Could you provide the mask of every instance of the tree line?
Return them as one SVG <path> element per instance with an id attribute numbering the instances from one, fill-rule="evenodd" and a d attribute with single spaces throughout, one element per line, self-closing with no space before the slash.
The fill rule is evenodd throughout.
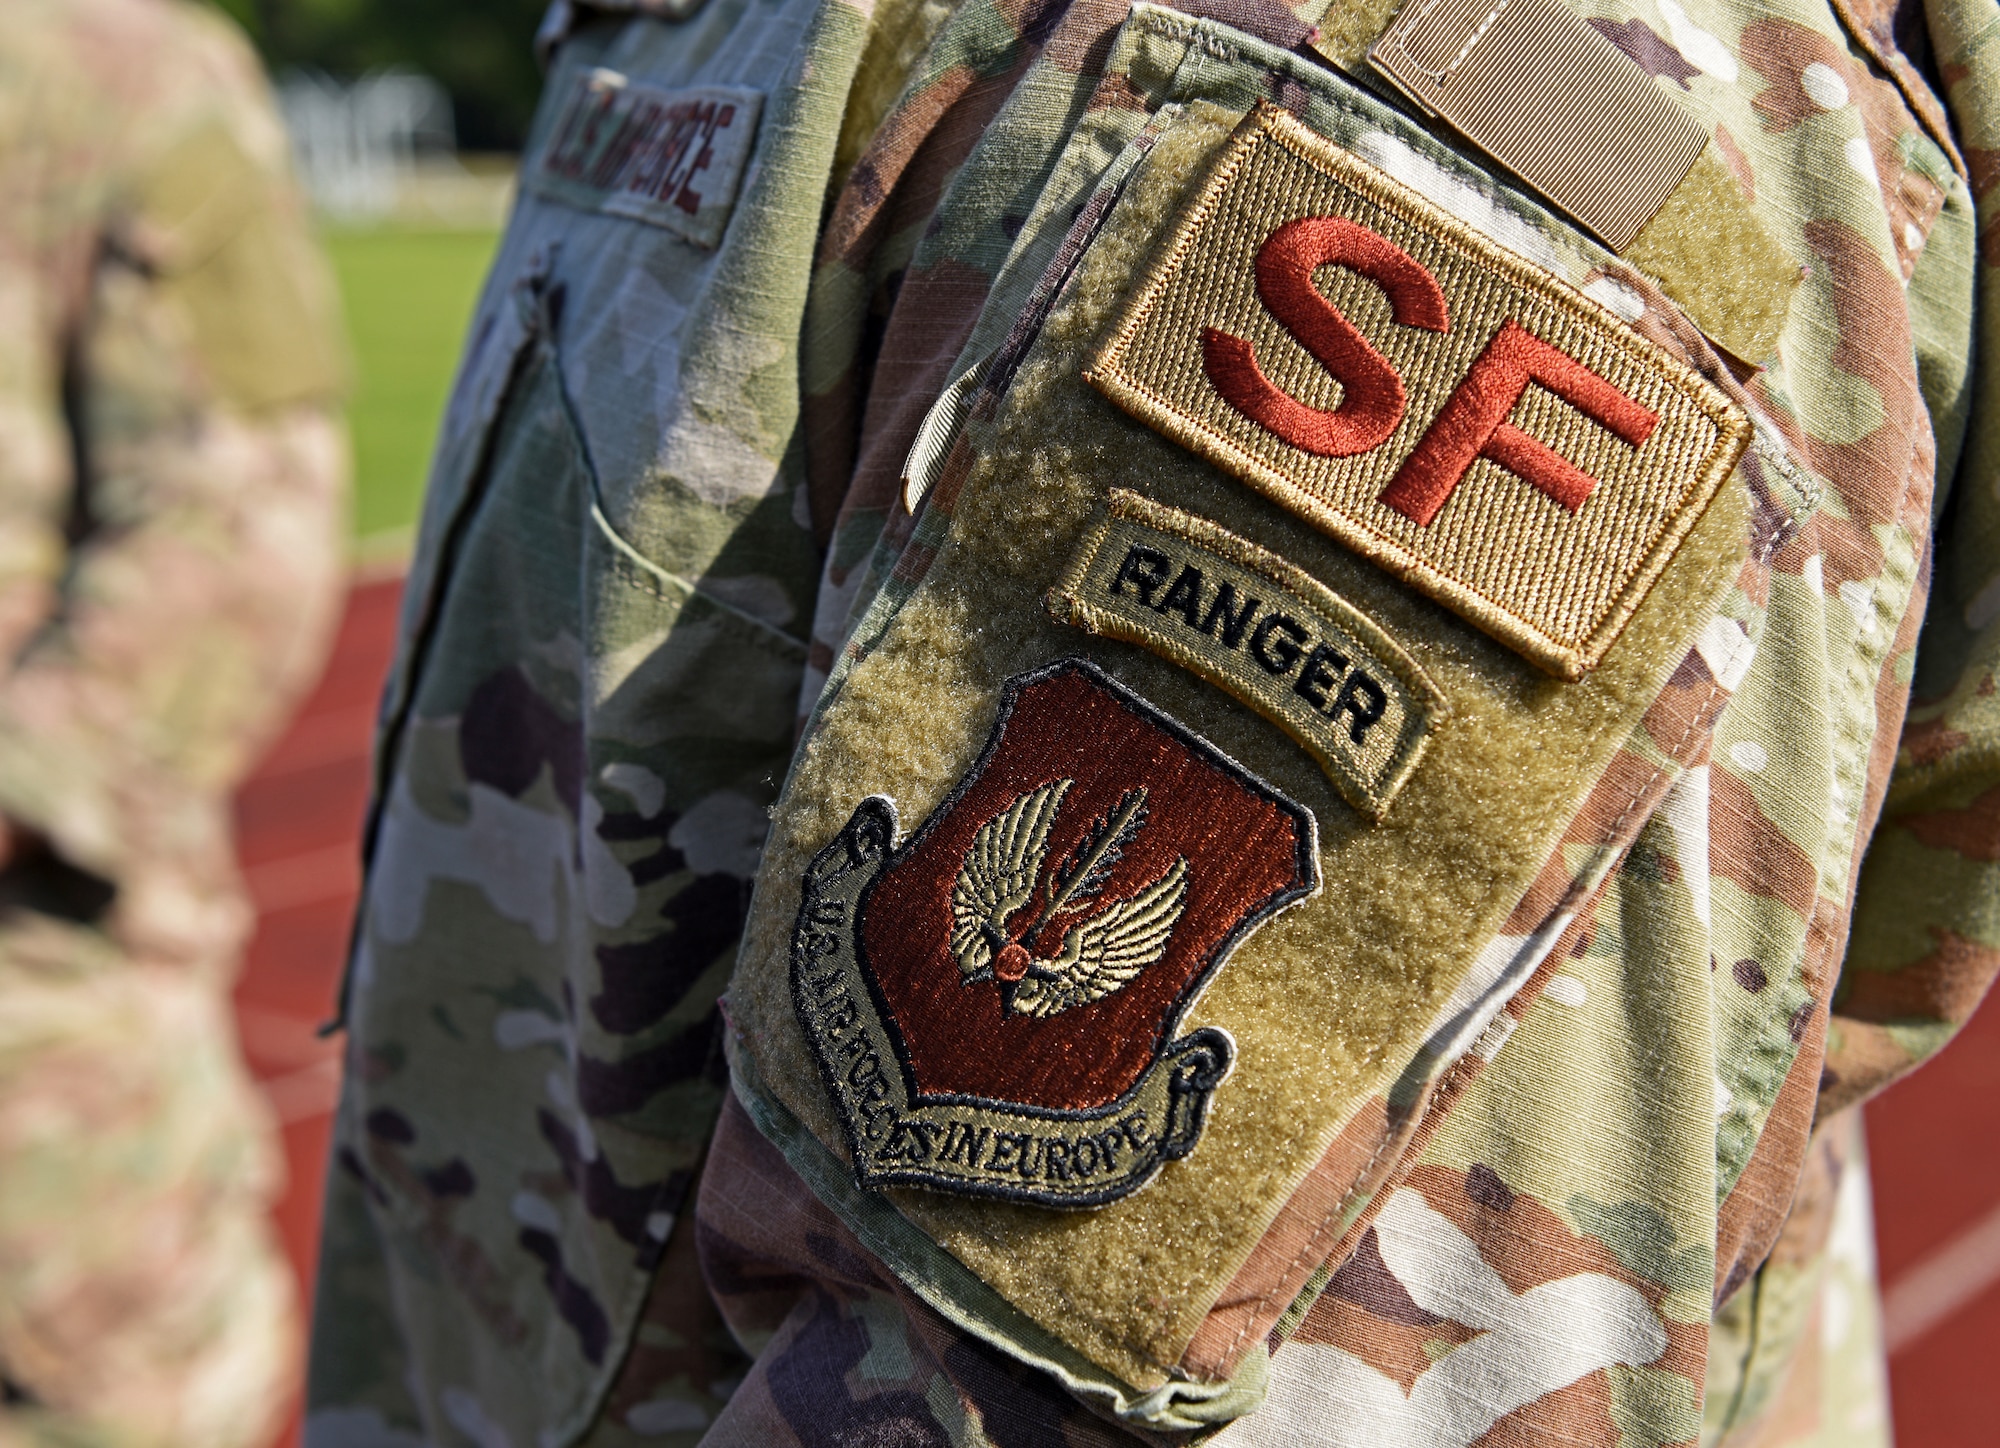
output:
<path id="1" fill-rule="evenodd" d="M 476 150 L 513 150 L 522 143 L 540 87 L 540 73 L 532 52 L 532 39 L 548 0 L 214 0 L 246 29 L 275 73 L 294 67 L 315 68 L 346 79 L 388 65 L 412 67 L 437 79 L 451 94 L 460 146 Z"/>

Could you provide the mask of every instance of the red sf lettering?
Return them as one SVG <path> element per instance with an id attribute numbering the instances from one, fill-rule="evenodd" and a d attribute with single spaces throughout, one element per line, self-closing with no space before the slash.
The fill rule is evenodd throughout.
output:
<path id="1" fill-rule="evenodd" d="M 1260 247 L 1254 264 L 1259 297 L 1277 321 L 1343 386 L 1341 402 L 1332 410 L 1308 407 L 1274 385 L 1259 366 L 1251 341 L 1213 328 L 1203 329 L 1203 367 L 1210 381 L 1232 406 L 1294 447 L 1317 456 L 1344 457 L 1367 452 L 1387 439 L 1404 417 L 1407 405 L 1404 383 L 1394 368 L 1313 284 L 1319 266 L 1341 265 L 1377 283 L 1388 296 L 1396 323 L 1440 333 L 1449 331 L 1448 308 L 1438 281 L 1405 251 L 1374 231 L 1345 219 L 1321 216 L 1296 219 L 1277 229 Z"/>
<path id="2" fill-rule="evenodd" d="M 1637 403 L 1581 363 L 1509 320 L 1489 343 L 1378 500 L 1422 526 L 1428 526 L 1477 458 L 1484 456 L 1535 487 L 1574 514 L 1599 482 L 1548 446 L 1505 421 L 1531 382 L 1541 385 L 1636 449 L 1644 443 L 1659 423 L 1659 415 Z"/>
<path id="3" fill-rule="evenodd" d="M 1254 266 L 1259 297 L 1272 315 L 1343 387 L 1341 403 L 1333 409 L 1310 408 L 1276 386 L 1262 370 L 1251 341 L 1211 327 L 1202 330 L 1203 370 L 1222 397 L 1244 415 L 1299 450 L 1322 457 L 1352 457 L 1377 447 L 1393 433 L 1408 410 L 1404 382 L 1393 366 L 1313 283 L 1318 267 L 1341 265 L 1382 286 L 1397 324 L 1440 333 L 1450 331 L 1448 305 L 1435 277 L 1399 246 L 1370 229 L 1340 217 L 1298 218 L 1276 229 L 1259 248 Z M 1649 438 L 1660 419 L 1590 369 L 1509 319 L 1489 343 L 1378 499 L 1423 527 L 1430 524 L 1477 458 L 1486 457 L 1574 513 L 1599 482 L 1548 446 L 1505 420 L 1531 383 L 1541 385 L 1636 449 Z"/>

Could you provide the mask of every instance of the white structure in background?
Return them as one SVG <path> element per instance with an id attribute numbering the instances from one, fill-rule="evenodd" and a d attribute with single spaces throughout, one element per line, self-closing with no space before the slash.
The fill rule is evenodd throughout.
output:
<path id="1" fill-rule="evenodd" d="M 378 220 L 403 207 L 405 194 L 421 173 L 459 173 L 451 104 L 445 89 L 432 78 L 410 71 L 392 69 L 371 73 L 348 85 L 319 72 L 290 71 L 279 83 L 279 99 L 293 142 L 301 176 L 316 205 L 333 216 L 354 220 Z"/>

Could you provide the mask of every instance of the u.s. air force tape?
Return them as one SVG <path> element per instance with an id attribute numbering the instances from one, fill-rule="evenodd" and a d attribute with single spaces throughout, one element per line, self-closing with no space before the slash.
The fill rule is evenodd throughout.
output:
<path id="1" fill-rule="evenodd" d="M 708 251 L 719 245 L 753 150 L 763 101 L 761 93 L 734 85 L 670 89 L 642 82 L 601 66 L 571 76 L 561 113 L 538 150 L 521 169 L 523 186 L 552 200 L 661 227 Z"/>
<path id="2" fill-rule="evenodd" d="M 1087 534 L 1070 566 L 1046 600 L 1055 618 L 1097 634 L 1136 642 L 1224 689 L 1292 735 L 1314 757 L 1352 806 L 1379 819 L 1415 766 L 1428 739 L 1448 713 L 1443 697 L 1408 655 L 1371 620 L 1298 568 L 1208 520 L 1116 488 L 1106 518 Z"/>

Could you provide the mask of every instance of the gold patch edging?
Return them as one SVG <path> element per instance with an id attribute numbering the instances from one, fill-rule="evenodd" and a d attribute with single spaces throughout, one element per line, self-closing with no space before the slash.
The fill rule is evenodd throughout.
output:
<path id="1" fill-rule="evenodd" d="M 1634 332 L 1613 313 L 1315 132 L 1282 110 L 1260 99 L 1147 277 L 1128 302 L 1082 375 L 1087 383 L 1163 434 L 1239 478 L 1273 501 L 1436 599 L 1551 674 L 1573 683 L 1598 665 L 1699 521 L 1748 445 L 1753 430 L 1747 414 L 1692 368 Z M 1597 330 L 1637 365 L 1656 370 L 1709 420 L 1718 435 L 1685 499 L 1647 546 L 1646 560 L 1574 643 L 1557 638 L 1489 594 L 1455 578 L 1381 531 L 1323 504 L 1310 491 L 1122 371 L 1122 360 L 1241 169 L 1266 138 L 1445 245 L 1473 253 L 1472 259 Z"/>
<path id="2" fill-rule="evenodd" d="M 1284 731 L 1311 756 L 1351 806 L 1378 823 L 1414 771 L 1434 734 L 1450 719 L 1451 710 L 1443 694 L 1410 655 L 1372 619 L 1299 567 L 1212 521 L 1153 501 L 1127 489 L 1112 489 L 1108 513 L 1091 527 L 1044 601 L 1051 617 L 1092 634 L 1138 644 L 1208 681 Z M 1136 522 L 1192 544 L 1265 579 L 1328 616 L 1372 652 L 1372 659 L 1401 684 L 1418 725 L 1401 745 L 1379 782 L 1371 784 L 1345 759 L 1325 749 L 1282 714 L 1269 709 L 1195 649 L 1189 648 L 1165 628 L 1154 630 L 1085 599 L 1087 577 L 1116 520 Z"/>

